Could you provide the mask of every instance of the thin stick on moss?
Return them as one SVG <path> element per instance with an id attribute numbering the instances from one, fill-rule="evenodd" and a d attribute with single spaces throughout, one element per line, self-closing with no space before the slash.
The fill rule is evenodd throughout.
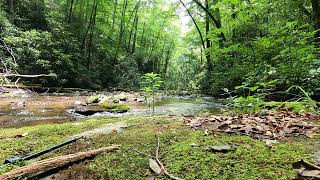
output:
<path id="1" fill-rule="evenodd" d="M 157 137 L 157 143 L 156 156 L 156 160 L 157 162 L 160 166 L 165 175 L 166 175 L 170 178 L 174 180 L 184 180 L 178 177 L 176 177 L 169 173 L 168 172 L 165 168 L 164 166 L 159 159 L 159 155 L 160 143 L 160 139 L 161 138 Z"/>

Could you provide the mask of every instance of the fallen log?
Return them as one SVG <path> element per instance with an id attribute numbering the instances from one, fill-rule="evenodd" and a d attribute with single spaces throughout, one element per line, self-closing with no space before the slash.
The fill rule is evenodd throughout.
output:
<path id="1" fill-rule="evenodd" d="M 2 175 L 0 175 L 0 180 L 10 180 L 32 175 L 36 174 L 40 172 L 42 173 L 45 172 L 61 167 L 63 167 L 67 165 L 87 159 L 92 158 L 102 153 L 106 153 L 115 151 L 115 150 L 119 149 L 120 145 L 113 145 L 113 146 L 101 148 L 99 149 L 76 153 L 47 159 L 35 162 L 29 165 L 15 169 L 15 170 L 8 172 Z"/>

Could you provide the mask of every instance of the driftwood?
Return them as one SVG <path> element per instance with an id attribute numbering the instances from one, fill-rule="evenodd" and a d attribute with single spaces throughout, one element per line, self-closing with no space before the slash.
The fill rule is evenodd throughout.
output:
<path id="1" fill-rule="evenodd" d="M 114 146 L 106 147 L 102 148 L 85 152 L 81 152 L 74 154 L 65 155 L 47 159 L 32 163 L 32 164 L 22 167 L 19 168 L 9 172 L 2 175 L 0 175 L 0 180 L 10 180 L 32 175 L 36 174 L 40 172 L 46 172 L 57 168 L 66 166 L 67 165 L 87 159 L 92 158 L 102 153 L 106 153 L 115 151 L 115 150 L 119 149 L 120 145 L 112 145 Z"/>

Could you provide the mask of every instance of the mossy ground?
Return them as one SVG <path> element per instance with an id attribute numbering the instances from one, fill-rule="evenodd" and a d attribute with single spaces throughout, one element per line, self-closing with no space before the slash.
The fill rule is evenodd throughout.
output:
<path id="1" fill-rule="evenodd" d="M 161 147 L 160 149 L 161 159 L 169 172 L 177 176 L 187 179 L 292 179 L 297 173 L 290 164 L 303 158 L 307 159 L 311 156 L 314 140 L 307 141 L 304 139 L 295 138 L 275 145 L 271 148 L 266 147 L 264 142 L 245 136 L 241 136 L 222 134 L 215 134 L 207 136 L 203 136 L 203 131 L 194 131 L 183 125 L 181 121 L 175 121 L 163 116 L 154 118 L 145 117 L 109 118 L 88 120 L 75 123 L 68 123 L 57 125 L 43 125 L 31 127 L 26 127 L 18 129 L 2 129 L 0 132 L 0 161 L 4 161 L 5 158 L 18 154 L 27 154 L 32 152 L 36 152 L 52 145 L 62 142 L 67 137 L 92 128 L 97 127 L 103 124 L 121 121 L 125 121 L 133 125 L 121 133 L 106 135 L 102 135 L 89 139 L 81 140 L 74 144 L 49 154 L 41 158 L 51 157 L 64 154 L 73 153 L 106 146 L 113 144 L 121 144 L 122 146 L 119 151 L 107 154 L 101 155 L 92 160 L 72 166 L 64 171 L 71 176 L 78 176 L 82 173 L 86 173 L 86 179 L 145 179 L 147 175 L 151 173 L 148 166 L 148 157 L 137 153 L 134 149 L 146 154 L 155 155 L 155 151 L 157 142 L 157 136 L 159 136 L 161 141 Z M 224 143 L 228 143 L 236 145 L 236 150 L 228 153 L 214 153 L 205 150 L 205 147 Z M 26 132 L 30 133 L 26 137 L 20 138 L 13 137 Z M 17 166 L 10 166 L 2 170 L 2 172 L 15 168 Z M 197 144 L 201 147 L 192 147 L 191 144 Z M 158 179 L 167 179 L 163 176 Z"/>

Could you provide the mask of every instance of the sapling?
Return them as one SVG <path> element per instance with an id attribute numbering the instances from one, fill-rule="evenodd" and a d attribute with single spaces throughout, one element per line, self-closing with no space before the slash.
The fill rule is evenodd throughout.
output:
<path id="1" fill-rule="evenodd" d="M 155 95 L 159 90 L 161 86 L 164 82 L 163 80 L 162 82 L 160 75 L 152 72 L 153 73 L 147 73 L 142 76 L 142 82 L 141 80 L 142 89 L 145 93 L 145 98 L 146 96 L 147 100 L 151 98 L 152 104 L 152 114 L 154 117 L 155 113 Z M 151 102 L 149 101 L 148 100 L 149 110 L 150 111 Z"/>

